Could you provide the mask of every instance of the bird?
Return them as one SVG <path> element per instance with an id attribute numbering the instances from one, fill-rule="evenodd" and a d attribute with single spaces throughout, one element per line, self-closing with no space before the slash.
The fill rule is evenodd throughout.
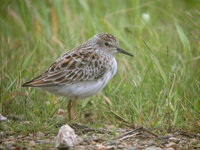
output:
<path id="1" fill-rule="evenodd" d="M 115 57 L 115 53 L 122 53 L 133 57 L 132 54 L 119 47 L 118 41 L 116 37 L 109 33 L 103 32 L 97 34 L 92 37 L 86 42 L 68 51 L 63 54 L 43 73 L 37 77 L 29 81 L 22 84 L 22 87 L 37 87 L 52 94 L 65 97 L 69 99 L 67 106 L 68 119 L 71 121 L 71 108 L 72 106 L 76 117 L 77 114 L 76 109 L 76 101 L 78 100 L 87 98 L 97 94 L 103 89 L 111 78 L 116 74 L 117 68 L 117 63 Z"/>

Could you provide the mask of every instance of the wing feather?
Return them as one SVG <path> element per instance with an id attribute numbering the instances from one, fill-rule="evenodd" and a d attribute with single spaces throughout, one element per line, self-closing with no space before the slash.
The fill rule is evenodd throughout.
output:
<path id="1" fill-rule="evenodd" d="M 48 86 L 61 85 L 70 84 L 81 81 L 97 80 L 103 76 L 107 68 L 106 68 L 108 59 L 105 54 L 105 56 L 96 52 L 93 48 L 88 45 L 87 46 L 85 43 L 65 53 L 52 64 L 44 73 L 37 77 L 23 84 L 22 87 L 27 87 L 31 86 L 40 87 Z"/>

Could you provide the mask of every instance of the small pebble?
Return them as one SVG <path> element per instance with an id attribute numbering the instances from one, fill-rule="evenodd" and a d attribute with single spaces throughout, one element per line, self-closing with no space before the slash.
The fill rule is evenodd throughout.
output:
<path id="1" fill-rule="evenodd" d="M 150 140 L 148 141 L 147 141 L 145 145 L 150 146 L 154 145 L 155 143 L 155 141 Z"/>
<path id="2" fill-rule="evenodd" d="M 179 148 L 179 147 L 176 143 L 172 142 L 168 142 L 170 143 L 166 145 L 166 148 Z"/>
<path id="3" fill-rule="evenodd" d="M 14 143 L 16 142 L 15 137 L 13 136 L 11 136 L 7 139 Z"/>
<path id="4" fill-rule="evenodd" d="M 0 114 L 0 121 L 7 121 L 7 118 Z"/>
<path id="5" fill-rule="evenodd" d="M 164 141 L 160 144 L 165 145 L 169 143 L 167 140 L 166 140 Z"/>
<path id="6" fill-rule="evenodd" d="M 14 139 L 15 139 L 14 136 L 11 136 L 7 139 L 10 140 L 10 141 Z"/>
<path id="7" fill-rule="evenodd" d="M 38 132 L 35 134 L 37 137 L 41 137 L 44 136 L 44 133 L 40 132 Z"/>
<path id="8" fill-rule="evenodd" d="M 81 145 L 88 145 L 88 143 L 83 141 L 82 143 L 81 141 Z"/>
<path id="9" fill-rule="evenodd" d="M 76 145 L 75 150 L 90 150 L 97 149 L 97 147 L 92 145 L 87 145 L 89 146 L 77 146 Z"/>
<path id="10" fill-rule="evenodd" d="M 145 150 L 163 150 L 159 147 L 147 147 L 149 148 L 145 148 Z"/>
<path id="11" fill-rule="evenodd" d="M 35 146 L 36 145 L 35 141 L 30 141 L 29 145 L 30 143 L 30 146 Z"/>
<path id="12" fill-rule="evenodd" d="M 45 143 L 49 144 L 50 143 L 50 139 L 45 139 L 45 141 L 44 139 Z"/>
<path id="13" fill-rule="evenodd" d="M 167 135 L 166 133 L 164 137 L 166 138 L 170 138 L 174 136 L 173 134 L 167 133 Z"/>
<path id="14" fill-rule="evenodd" d="M 198 145 L 194 146 L 195 149 L 200 149 L 200 142 Z"/>
<path id="15" fill-rule="evenodd" d="M 170 137 L 172 138 L 169 138 L 169 142 L 173 142 L 177 144 L 180 142 L 180 139 L 174 137 Z"/>
<path id="16" fill-rule="evenodd" d="M 44 140 L 37 140 L 36 142 L 41 144 L 45 144 L 47 142 Z"/>
<path id="17" fill-rule="evenodd" d="M 13 146 L 8 149 L 10 150 L 15 150 L 15 147 Z"/>
<path id="18" fill-rule="evenodd" d="M 173 134 L 177 136 L 181 134 L 179 132 L 175 132 L 175 133 Z"/>
<path id="19" fill-rule="evenodd" d="M 55 144 L 55 141 L 50 141 L 49 144 Z"/>
<path id="20" fill-rule="evenodd" d="M 146 138 L 145 135 L 136 135 L 137 138 L 144 139 Z"/>
<path id="21" fill-rule="evenodd" d="M 115 146 L 120 145 L 116 142 L 112 142 L 108 145 L 117 145 Z"/>
<path id="22" fill-rule="evenodd" d="M 77 146 L 76 145 L 75 150 L 85 150 L 86 146 Z"/>
<path id="23" fill-rule="evenodd" d="M 5 134 L 5 133 L 1 131 L 0 134 L 0 136 L 4 136 Z"/>
<path id="24" fill-rule="evenodd" d="M 184 140 L 181 140 L 179 143 L 179 144 L 184 145 L 188 142 Z"/>
<path id="25" fill-rule="evenodd" d="M 19 138 L 25 137 L 22 135 L 18 135 L 18 139 Z"/>
<path id="26" fill-rule="evenodd" d="M 9 134 L 11 135 L 15 133 L 14 131 L 10 131 Z"/>
<path id="27" fill-rule="evenodd" d="M 1 145 L 0 146 L 0 150 L 5 150 L 5 147 Z"/>
<path id="28" fill-rule="evenodd" d="M 122 149 L 126 148 L 124 147 L 126 146 L 120 145 L 118 146 L 117 147 L 117 148 Z"/>
<path id="29" fill-rule="evenodd" d="M 127 150 L 136 150 L 138 148 L 134 147 L 130 146 L 132 147 L 128 147 Z"/>
<path id="30" fill-rule="evenodd" d="M 5 144 L 5 148 L 8 149 L 9 149 L 13 146 L 9 144 Z"/>

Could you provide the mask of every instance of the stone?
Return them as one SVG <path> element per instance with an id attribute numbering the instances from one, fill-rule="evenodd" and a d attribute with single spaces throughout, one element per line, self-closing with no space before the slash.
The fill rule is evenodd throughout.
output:
<path id="1" fill-rule="evenodd" d="M 7 131 L 9 127 L 7 124 L 6 124 L 2 126 L 3 131 Z"/>
<path id="2" fill-rule="evenodd" d="M 126 147 L 122 145 L 120 145 L 116 147 L 119 149 L 124 149 Z"/>
<path id="3" fill-rule="evenodd" d="M 67 111 L 63 109 L 59 109 L 58 111 L 58 115 L 60 115 L 66 113 Z"/>
<path id="4" fill-rule="evenodd" d="M 74 131 L 70 126 L 66 125 L 62 126 L 56 138 L 55 139 L 55 147 L 61 149 L 61 148 L 65 148 L 74 147 L 78 142 L 77 136 Z"/>
<path id="5" fill-rule="evenodd" d="M 174 136 L 173 134 L 167 133 L 167 135 L 166 133 L 164 137 L 166 138 L 170 138 Z"/>
<path id="6" fill-rule="evenodd" d="M 0 133 L 0 137 L 4 137 L 5 135 L 5 133 L 1 131 Z"/>
<path id="7" fill-rule="evenodd" d="M 11 144 L 5 144 L 5 149 L 9 149 L 13 146 Z"/>
<path id="8" fill-rule="evenodd" d="M 154 146 L 150 147 L 144 149 L 146 150 L 163 150 L 159 147 L 155 147 Z"/>
<path id="9" fill-rule="evenodd" d="M 174 150 L 174 148 L 165 148 L 162 150 Z"/>
<path id="10" fill-rule="evenodd" d="M 55 144 L 55 142 L 54 141 L 50 141 L 49 144 Z"/>
<path id="11" fill-rule="evenodd" d="M 86 146 L 77 146 L 76 145 L 75 150 L 96 150 L 97 148 L 97 147 L 93 145 L 90 145 Z"/>
<path id="12" fill-rule="evenodd" d="M 120 144 L 116 142 L 112 142 L 108 144 L 111 145 L 115 145 L 116 146 Z"/>
<path id="13" fill-rule="evenodd" d="M 198 149 L 200 149 L 200 142 L 199 144 L 193 147 L 193 148 Z"/>
<path id="14" fill-rule="evenodd" d="M 136 135 L 137 138 L 141 139 L 145 139 L 146 137 L 146 136 L 142 134 L 140 135 Z"/>
<path id="15" fill-rule="evenodd" d="M 148 141 L 147 141 L 145 145 L 150 146 L 154 145 L 155 143 L 155 141 L 150 140 Z"/>
<path id="16" fill-rule="evenodd" d="M 5 147 L 1 145 L 0 146 L 0 150 L 5 150 Z"/>
<path id="17" fill-rule="evenodd" d="M 138 148 L 134 147 L 131 146 L 126 149 L 128 150 L 136 150 Z"/>
<path id="18" fill-rule="evenodd" d="M 180 132 L 175 132 L 174 135 L 176 136 L 180 135 Z"/>
<path id="19" fill-rule="evenodd" d="M 17 149 L 13 146 L 9 148 L 9 150 L 13 150 Z"/>
<path id="20" fill-rule="evenodd" d="M 10 131 L 9 134 L 12 135 L 16 132 L 13 131 Z"/>
<path id="21" fill-rule="evenodd" d="M 41 144 L 45 144 L 47 142 L 44 140 L 36 140 L 36 142 Z"/>
<path id="22" fill-rule="evenodd" d="M 0 121 L 8 121 L 7 118 L 0 114 Z"/>
<path id="23" fill-rule="evenodd" d="M 176 143 L 172 142 L 168 142 L 170 143 L 166 145 L 166 148 L 173 148 L 178 149 L 179 147 Z"/>
<path id="24" fill-rule="evenodd" d="M 17 142 L 16 141 L 14 136 L 11 136 L 7 139 L 9 140 L 13 143 Z"/>
<path id="25" fill-rule="evenodd" d="M 35 146 L 36 145 L 35 141 L 30 141 L 29 145 L 31 146 Z"/>
<path id="26" fill-rule="evenodd" d="M 169 142 L 173 142 L 177 144 L 180 142 L 180 139 L 174 137 L 170 137 L 172 138 L 169 138 Z"/>
<path id="27" fill-rule="evenodd" d="M 44 139 L 45 143 L 49 144 L 50 143 L 50 139 L 45 139 L 45 141 Z"/>
<path id="28" fill-rule="evenodd" d="M 103 150 L 101 149 L 106 149 L 106 147 L 104 145 L 96 143 L 98 144 L 96 145 L 98 149 Z"/>
<path id="29" fill-rule="evenodd" d="M 185 140 L 181 140 L 179 143 L 179 144 L 184 145 L 188 142 Z"/>
<path id="30" fill-rule="evenodd" d="M 167 140 L 166 140 L 164 141 L 160 144 L 165 145 L 169 143 Z"/>
<path id="31" fill-rule="evenodd" d="M 114 150 L 115 148 L 115 146 L 113 145 L 109 146 L 106 146 L 106 150 Z"/>
<path id="32" fill-rule="evenodd" d="M 19 150 L 26 149 L 26 147 L 21 145 L 22 144 L 17 143 L 13 143 L 12 147 L 13 145 L 15 148 L 15 150 Z"/>
<path id="33" fill-rule="evenodd" d="M 15 139 L 14 136 L 11 136 L 7 139 L 10 140 L 10 141 L 14 139 Z"/>
<path id="34" fill-rule="evenodd" d="M 77 146 L 76 145 L 75 150 L 86 150 L 86 146 Z"/>
<path id="35" fill-rule="evenodd" d="M 18 138 L 23 138 L 25 136 L 23 135 L 18 135 Z"/>
<path id="36" fill-rule="evenodd" d="M 200 143 L 200 141 L 196 139 L 191 139 L 190 141 L 191 145 L 198 145 L 196 144 Z"/>
<path id="37" fill-rule="evenodd" d="M 37 132 L 35 135 L 38 137 L 41 137 L 45 135 L 45 134 L 41 132 Z"/>

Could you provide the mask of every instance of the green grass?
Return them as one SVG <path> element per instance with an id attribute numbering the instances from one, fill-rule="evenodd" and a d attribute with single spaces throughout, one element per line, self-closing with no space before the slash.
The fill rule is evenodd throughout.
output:
<path id="1" fill-rule="evenodd" d="M 63 53 L 84 42 L 94 35 L 100 32 L 108 32 L 114 34 L 119 41 L 121 47 L 134 55 L 134 58 L 121 54 L 117 54 L 118 70 L 116 74 L 101 92 L 108 98 L 106 99 L 100 94 L 78 102 L 78 110 L 80 114 L 87 112 L 92 113 L 94 121 L 93 125 L 97 127 L 107 124 L 133 126 L 133 123 L 147 127 L 162 128 L 165 132 L 169 127 L 200 132 L 200 39 L 200 2 L 196 0 L 172 0 L 154 0 L 150 1 L 146 0 L 122 1 L 124 0 L 94 1 L 79 0 L 73 1 L 42 1 L 38 0 L 32 1 L 25 1 L 21 0 L 9 1 L 4 0 L 0 2 L 0 31 L 1 39 L 0 47 L 1 51 L 0 62 L 0 68 L 1 72 L 0 81 L 1 86 L 0 109 L 0 113 L 6 116 L 10 114 L 14 114 L 18 116 L 23 116 L 23 120 L 27 120 L 33 122 L 27 126 L 22 127 L 14 123 L 9 130 L 20 130 L 24 132 L 28 130 L 34 132 L 43 130 L 47 131 L 54 130 L 56 123 L 63 121 L 56 119 L 55 115 L 57 112 L 58 108 L 66 109 L 67 101 L 64 97 L 57 97 L 55 102 L 53 95 L 36 88 L 20 88 L 20 85 L 38 75 L 51 65 L 51 63 Z M 145 21 L 142 16 L 143 13 L 149 13 L 150 19 Z M 150 52 L 143 42 L 143 39 L 151 50 Z M 91 122 L 82 120 L 83 123 L 92 124 Z"/>

